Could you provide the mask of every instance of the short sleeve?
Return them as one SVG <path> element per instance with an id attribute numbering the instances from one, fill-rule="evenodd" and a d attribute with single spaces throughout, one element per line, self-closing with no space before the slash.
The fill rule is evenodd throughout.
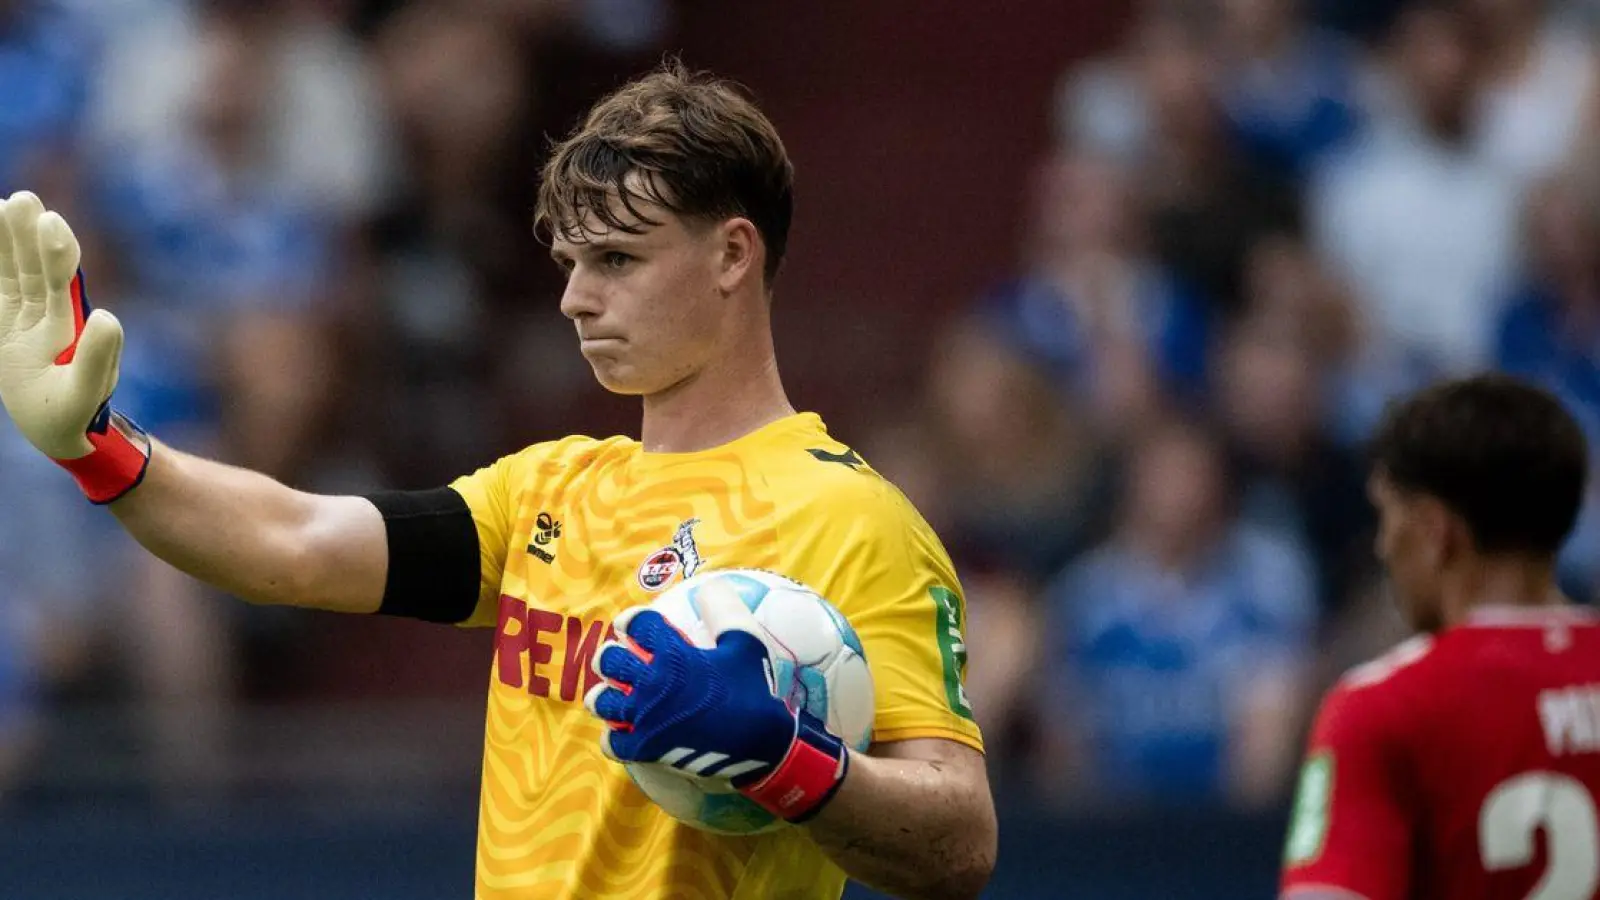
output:
<path id="1" fill-rule="evenodd" d="M 473 612 L 461 625 L 465 627 L 489 627 L 494 625 L 515 512 L 512 495 L 513 471 L 520 456 L 510 456 L 455 480 L 450 487 L 464 498 L 471 513 L 477 533 L 480 562 L 480 574 L 478 600 Z"/>
<path id="2" fill-rule="evenodd" d="M 875 692 L 874 742 L 886 742 L 925 738 L 949 739 L 982 751 L 983 745 L 964 687 L 967 652 L 965 641 L 966 618 L 964 598 L 950 561 L 934 533 L 899 492 L 873 474 L 862 473 L 856 477 L 873 479 L 871 493 L 825 504 L 833 509 L 816 519 L 824 525 L 805 537 L 800 570 L 822 568 L 806 582 L 818 586 L 839 608 L 859 636 L 873 677 Z"/>
<path id="3" fill-rule="evenodd" d="M 1411 799 L 1397 737 L 1383 716 L 1381 687 L 1352 688 L 1342 685 L 1332 691 L 1319 712 L 1297 790 L 1284 856 L 1281 896 L 1290 900 L 1298 894 L 1335 889 L 1373 900 L 1402 900 L 1409 896 L 1413 828 Z"/>

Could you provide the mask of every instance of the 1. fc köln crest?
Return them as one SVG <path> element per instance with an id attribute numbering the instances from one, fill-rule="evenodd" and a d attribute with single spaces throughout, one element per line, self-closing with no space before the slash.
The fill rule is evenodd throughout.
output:
<path id="1" fill-rule="evenodd" d="M 679 526 L 670 544 L 650 554 L 640 566 L 637 572 L 638 583 L 645 590 L 651 592 L 660 591 L 679 577 L 688 578 L 704 563 L 695 542 L 692 528 L 700 522 L 692 517 Z"/>

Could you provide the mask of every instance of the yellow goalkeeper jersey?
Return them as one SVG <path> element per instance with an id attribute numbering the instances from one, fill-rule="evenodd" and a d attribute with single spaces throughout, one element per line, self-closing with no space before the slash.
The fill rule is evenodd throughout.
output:
<path id="1" fill-rule="evenodd" d="M 481 594 L 470 625 L 497 629 L 488 700 L 476 865 L 477 900 L 574 900 L 596 898 L 651 900 L 808 900 L 840 897 L 846 878 L 798 828 L 749 837 L 716 836 L 678 823 L 659 810 L 598 747 L 602 726 L 581 704 L 595 678 L 589 664 L 619 610 L 642 603 L 698 570 L 751 567 L 773 570 L 805 582 L 837 605 L 859 633 L 876 686 L 875 742 L 940 737 L 983 749 L 963 688 L 965 610 L 955 572 L 937 538 L 909 502 L 850 449 L 831 438 L 817 415 L 797 413 L 711 451 L 675 454 L 645 452 L 636 440 L 576 437 L 536 445 L 452 484 L 474 513 L 481 556 Z"/>

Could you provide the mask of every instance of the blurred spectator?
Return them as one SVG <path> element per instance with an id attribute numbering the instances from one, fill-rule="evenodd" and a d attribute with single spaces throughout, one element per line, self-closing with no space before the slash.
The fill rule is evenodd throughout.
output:
<path id="1" fill-rule="evenodd" d="M 1039 646 L 1037 588 L 1063 566 L 1103 538 L 1108 527 L 1113 479 L 1111 462 L 1087 418 L 1062 399 L 1049 370 L 1016 350 L 980 317 L 958 319 L 934 344 L 922 415 L 873 433 L 862 448 L 873 465 L 910 497 L 944 540 L 959 568 L 968 608 L 968 644 L 987 648 L 972 658 L 966 685 L 985 735 L 996 778 L 1014 770 L 1003 762 L 1034 738 L 1024 702 Z"/>
<path id="2" fill-rule="evenodd" d="M 1525 219 L 1530 247 L 1530 270 L 1524 282 L 1513 292 L 1498 329 L 1497 362 L 1501 368 L 1533 380 L 1562 397 L 1584 427 L 1595 456 L 1595 471 L 1600 471 L 1600 196 L 1592 179 L 1561 177 L 1546 181 L 1533 193 Z M 1564 551 L 1561 568 L 1569 589 L 1577 596 L 1600 602 L 1600 479 L 1591 478 L 1588 498 L 1578 528 Z"/>
<path id="3" fill-rule="evenodd" d="M 1205 305 L 1144 252 L 1140 212 L 1125 169 L 1110 160 L 1079 153 L 1049 161 L 1041 171 L 1028 268 L 1022 276 L 999 287 L 982 300 L 980 312 L 1011 348 L 1051 371 L 1070 402 L 1089 414 L 1107 432 L 1135 427 L 1158 407 L 1166 394 L 1194 394 L 1202 387 L 1209 339 L 1209 316 Z"/>
<path id="4" fill-rule="evenodd" d="M 1261 165 L 1277 173 L 1297 177 L 1305 173 L 1314 162 L 1349 138 L 1357 130 L 1357 59 L 1341 38 L 1308 25 L 1301 17 L 1301 0 L 1222 0 L 1220 96 L 1223 110 L 1242 145 Z"/>
<path id="5" fill-rule="evenodd" d="M 1396 384 L 1410 384 L 1410 374 L 1404 370 L 1390 371 L 1374 363 L 1380 359 L 1362 339 L 1357 314 L 1343 285 L 1330 274 L 1324 260 L 1316 255 L 1302 237 L 1274 233 L 1255 242 L 1248 256 L 1245 277 L 1245 308 L 1232 324 L 1232 336 L 1255 335 L 1279 348 L 1296 347 L 1318 388 L 1311 404 L 1322 418 L 1317 431 L 1348 453 L 1365 437 L 1365 431 L 1346 422 L 1354 418 L 1364 425 L 1368 406 L 1376 407 L 1375 417 Z M 1226 420 L 1227 384 L 1219 384 L 1222 417 Z M 1361 396 L 1356 389 L 1367 389 L 1372 397 Z"/>
<path id="6" fill-rule="evenodd" d="M 1523 183 L 1549 174 L 1570 160 L 1586 129 L 1594 125 L 1588 115 L 1600 86 L 1595 51 L 1589 36 L 1551 20 L 1549 0 L 1467 0 L 1484 68 L 1483 108 L 1479 139 L 1487 159 Z"/>
<path id="7" fill-rule="evenodd" d="M 494 353 L 490 297 L 514 307 L 524 295 L 532 241 L 527 197 L 505 186 L 534 184 L 527 159 L 517 153 L 538 95 L 524 50 L 492 21 L 452 14 L 445 5 L 416 4 L 391 18 L 377 38 L 377 59 L 400 138 L 411 164 L 403 189 L 374 224 L 373 241 L 379 255 L 376 277 L 381 301 L 362 333 L 371 355 L 366 378 L 380 378 L 393 388 L 358 414 L 379 416 L 372 431 L 384 435 L 377 463 L 390 482 L 426 485 L 449 471 L 468 471 L 499 438 L 487 384 L 497 359 L 514 365 L 514 354 Z"/>
<path id="8" fill-rule="evenodd" d="M 88 100 L 92 61 L 83 30 L 49 0 L 0 0 L 0 83 L 5 99 L 0 104 L 0 191 L 7 195 L 20 187 L 23 167 L 47 155 L 68 148 L 78 135 L 83 110 Z"/>
<path id="9" fill-rule="evenodd" d="M 1277 334 L 1252 323 L 1239 327 L 1224 345 L 1219 380 L 1220 410 L 1229 434 L 1235 467 L 1247 487 L 1240 501 L 1244 520 L 1303 541 L 1316 567 L 1318 592 L 1330 612 L 1341 604 L 1362 566 L 1370 541 L 1370 509 L 1365 497 L 1365 472 L 1354 455 L 1328 441 L 1322 434 L 1316 375 L 1299 339 Z"/>
<path id="10" fill-rule="evenodd" d="M 1496 303 L 1514 266 L 1516 182 L 1475 149 L 1473 139 L 1478 77 L 1461 15 L 1448 7 L 1431 3 L 1405 12 L 1389 47 L 1388 70 L 1401 103 L 1374 124 L 1352 150 L 1320 171 L 1310 199 L 1317 249 L 1353 289 L 1364 339 L 1376 345 L 1371 356 L 1415 359 L 1445 372 L 1464 372 L 1486 363 Z"/>
<path id="11" fill-rule="evenodd" d="M 266 48 L 252 37 L 252 14 L 226 11 L 209 14 L 201 24 L 201 81 L 206 90 L 194 95 L 186 115 L 170 123 L 166 138 L 101 161 L 100 213 L 132 266 L 130 276 L 137 291 L 161 297 L 160 313 L 169 327 L 150 329 L 148 339 L 169 341 L 159 359 L 170 378 L 191 380 L 190 394 L 203 399 L 219 391 L 231 401 L 208 412 L 223 419 L 226 459 L 285 478 L 306 464 L 330 379 L 331 356 L 319 303 L 327 300 L 334 266 L 331 226 L 273 166 L 262 162 L 257 141 L 270 106 Z M 159 433 L 166 410 L 144 412 Z"/>
<path id="12" fill-rule="evenodd" d="M 1300 225 L 1299 197 L 1292 185 L 1239 154 L 1217 96 L 1217 67 L 1205 35 L 1194 24 L 1167 16 L 1146 24 L 1140 64 L 1141 78 L 1150 111 L 1151 149 L 1136 177 L 1149 211 L 1152 254 L 1184 283 L 1199 291 L 1214 309 L 1233 313 L 1240 307 L 1245 256 L 1256 240 L 1265 234 L 1297 231 Z"/>
<path id="13" fill-rule="evenodd" d="M 926 415 L 895 427 L 880 430 L 867 444 L 873 464 L 911 497 L 964 565 L 963 571 L 1004 573 L 1036 586 L 1103 536 L 1109 512 L 1110 462 L 1085 419 L 1060 400 L 1048 371 L 1018 353 L 980 319 L 960 319 L 935 343 L 927 386 Z"/>
<path id="14" fill-rule="evenodd" d="M 283 1 L 207 0 L 201 4 L 165 3 L 117 21 L 98 85 L 95 118 L 96 138 L 114 153 L 169 145 L 175 123 L 187 120 L 196 106 L 216 102 L 208 57 L 215 52 L 216 21 L 228 21 L 254 67 L 246 82 L 233 87 L 253 96 L 258 112 L 243 139 L 258 173 L 338 223 L 349 223 L 372 215 L 393 190 L 398 164 L 384 104 L 367 59 L 329 15 L 336 5 Z"/>
<path id="15" fill-rule="evenodd" d="M 1046 592 L 1052 622 L 1041 673 L 1055 705 L 1036 720 L 1059 725 L 1037 770 L 1045 782 L 1110 799 L 1174 803 L 1213 801 L 1255 806 L 1278 799 L 1294 760 L 1302 713 L 1305 662 L 1316 614 L 1314 578 L 1306 553 L 1291 536 L 1246 524 L 1231 511 L 1222 448 L 1205 430 L 1175 424 L 1159 429 L 1135 450 L 1127 474 L 1118 531 L 1109 543 L 1066 571 Z"/>

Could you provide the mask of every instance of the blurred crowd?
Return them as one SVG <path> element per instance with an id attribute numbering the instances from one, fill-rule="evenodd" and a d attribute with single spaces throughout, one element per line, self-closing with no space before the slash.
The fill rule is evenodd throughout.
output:
<path id="1" fill-rule="evenodd" d="M 1402 634 L 1373 565 L 1362 443 L 1390 397 L 1442 376 L 1500 366 L 1557 390 L 1600 443 L 1600 102 L 1595 5 L 1581 0 L 1144 0 L 1119 46 L 1063 73 L 1049 122 L 1054 144 L 1033 175 L 1018 261 L 933 340 L 920 401 L 858 442 L 864 455 L 912 496 L 953 551 L 969 597 L 970 695 L 987 734 L 996 780 L 1083 810 L 1178 802 L 1257 808 L 1281 804 L 1316 697 L 1338 672 Z M 589 377 L 554 309 L 551 270 L 531 254 L 527 216 L 544 134 L 562 130 L 607 76 L 649 66 L 673 25 L 667 0 L 0 0 L 0 193 L 27 186 L 68 217 L 84 246 L 91 299 L 115 309 L 129 332 L 118 405 L 163 439 L 321 491 L 430 486 L 541 435 L 600 427 L 570 400 Z M 0 796 L 49 741 L 50 708 L 83 700 L 136 708 L 141 777 L 159 793 L 187 798 L 222 780 L 229 711 L 240 695 L 295 681 L 272 647 L 295 641 L 307 620 L 225 602 L 138 551 L 0 423 Z M 1591 600 L 1600 586 L 1600 485 L 1561 567 L 1573 596 Z"/>
<path id="2" fill-rule="evenodd" d="M 1052 112 L 1053 149 L 1039 165 L 1020 263 L 951 324 L 931 357 L 921 410 L 879 435 L 867 455 L 910 493 L 951 545 L 969 593 L 970 692 L 1002 779 L 1083 807 L 1212 803 L 1247 809 L 1281 805 L 1317 696 L 1341 670 L 1402 636 L 1373 560 L 1362 445 L 1388 400 L 1429 380 L 1493 367 L 1523 374 L 1562 395 L 1600 448 L 1600 86 L 1589 7 L 1524 0 L 1315 3 L 1292 0 L 1149 1 L 1118 48 L 1064 73 Z M 1600 585 L 1600 484 L 1561 563 L 1566 589 L 1588 603 Z"/>

